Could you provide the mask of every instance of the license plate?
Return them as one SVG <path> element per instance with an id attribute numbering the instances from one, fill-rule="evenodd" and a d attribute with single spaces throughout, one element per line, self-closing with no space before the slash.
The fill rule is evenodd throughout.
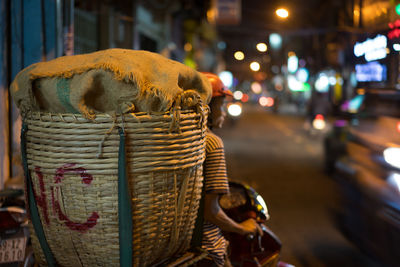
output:
<path id="1" fill-rule="evenodd" d="M 4 239 L 0 241 L 0 263 L 17 262 L 22 261 L 24 260 L 26 244 L 26 238 L 24 237 L 20 237 L 16 238 Z"/>

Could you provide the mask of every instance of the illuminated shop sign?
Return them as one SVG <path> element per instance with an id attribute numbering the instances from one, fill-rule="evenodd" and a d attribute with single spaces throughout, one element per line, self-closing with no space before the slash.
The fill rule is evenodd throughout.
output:
<path id="1" fill-rule="evenodd" d="M 388 38 L 390 39 L 394 39 L 400 37 L 400 20 L 395 20 L 397 21 L 388 23 L 388 25 L 390 28 L 391 29 L 388 34 Z"/>
<path id="2" fill-rule="evenodd" d="M 356 78 L 358 82 L 378 82 L 385 81 L 386 79 L 386 71 L 387 69 L 385 65 L 380 64 L 377 62 L 369 62 L 371 63 L 363 64 L 356 64 L 355 68 L 356 72 Z"/>
<path id="3" fill-rule="evenodd" d="M 376 37 L 372 39 L 367 39 L 366 41 L 359 43 L 358 41 L 354 47 L 354 55 L 358 57 L 364 56 L 367 62 L 385 58 L 387 55 L 387 40 L 386 36 L 381 35 L 377 35 Z"/>

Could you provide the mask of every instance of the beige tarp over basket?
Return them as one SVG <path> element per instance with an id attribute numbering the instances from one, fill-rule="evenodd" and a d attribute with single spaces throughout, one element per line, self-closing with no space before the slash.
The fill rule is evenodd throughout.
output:
<path id="1" fill-rule="evenodd" d="M 127 263 L 137 266 L 151 266 L 186 251 L 189 247 L 201 195 L 202 181 L 202 166 L 205 155 L 205 136 L 207 109 L 204 103 L 209 99 L 211 91 L 210 85 L 202 75 L 178 63 L 149 52 L 112 49 L 87 55 L 66 57 L 28 67 L 18 75 L 12 86 L 12 94 L 23 116 L 23 127 L 21 147 L 26 173 L 26 194 L 32 220 L 32 240 L 36 258 L 41 265 L 80 266 L 121 266 Z M 108 53 L 115 57 L 125 54 L 132 60 L 142 60 L 149 62 L 139 68 L 139 63 L 125 63 L 138 66 L 126 72 L 120 70 L 121 66 L 130 69 L 125 65 L 85 64 L 92 61 L 103 62 Z M 166 81 L 153 86 L 157 74 Z M 62 62 L 66 62 L 68 76 L 63 74 Z M 47 75 L 38 75 L 35 69 L 45 73 L 44 69 L 50 70 Z M 85 71 L 78 61 L 89 66 Z M 123 97 L 118 96 L 117 91 L 123 92 Z M 85 86 L 77 82 L 78 77 Z M 100 90 L 101 97 L 95 93 Z"/>

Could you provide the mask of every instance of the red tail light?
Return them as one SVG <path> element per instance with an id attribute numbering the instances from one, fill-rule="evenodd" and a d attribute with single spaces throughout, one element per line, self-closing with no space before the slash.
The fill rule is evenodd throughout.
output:
<path id="1" fill-rule="evenodd" d="M 321 114 L 317 114 L 315 117 L 316 120 L 324 120 L 324 116 Z"/>

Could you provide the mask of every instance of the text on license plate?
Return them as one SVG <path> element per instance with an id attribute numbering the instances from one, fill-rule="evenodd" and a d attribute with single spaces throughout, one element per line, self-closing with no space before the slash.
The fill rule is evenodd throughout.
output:
<path id="1" fill-rule="evenodd" d="M 18 237 L 20 238 L 16 238 L 1 240 L 0 243 L 0 263 L 14 262 L 23 261 L 24 259 L 26 242 L 25 237 Z"/>

